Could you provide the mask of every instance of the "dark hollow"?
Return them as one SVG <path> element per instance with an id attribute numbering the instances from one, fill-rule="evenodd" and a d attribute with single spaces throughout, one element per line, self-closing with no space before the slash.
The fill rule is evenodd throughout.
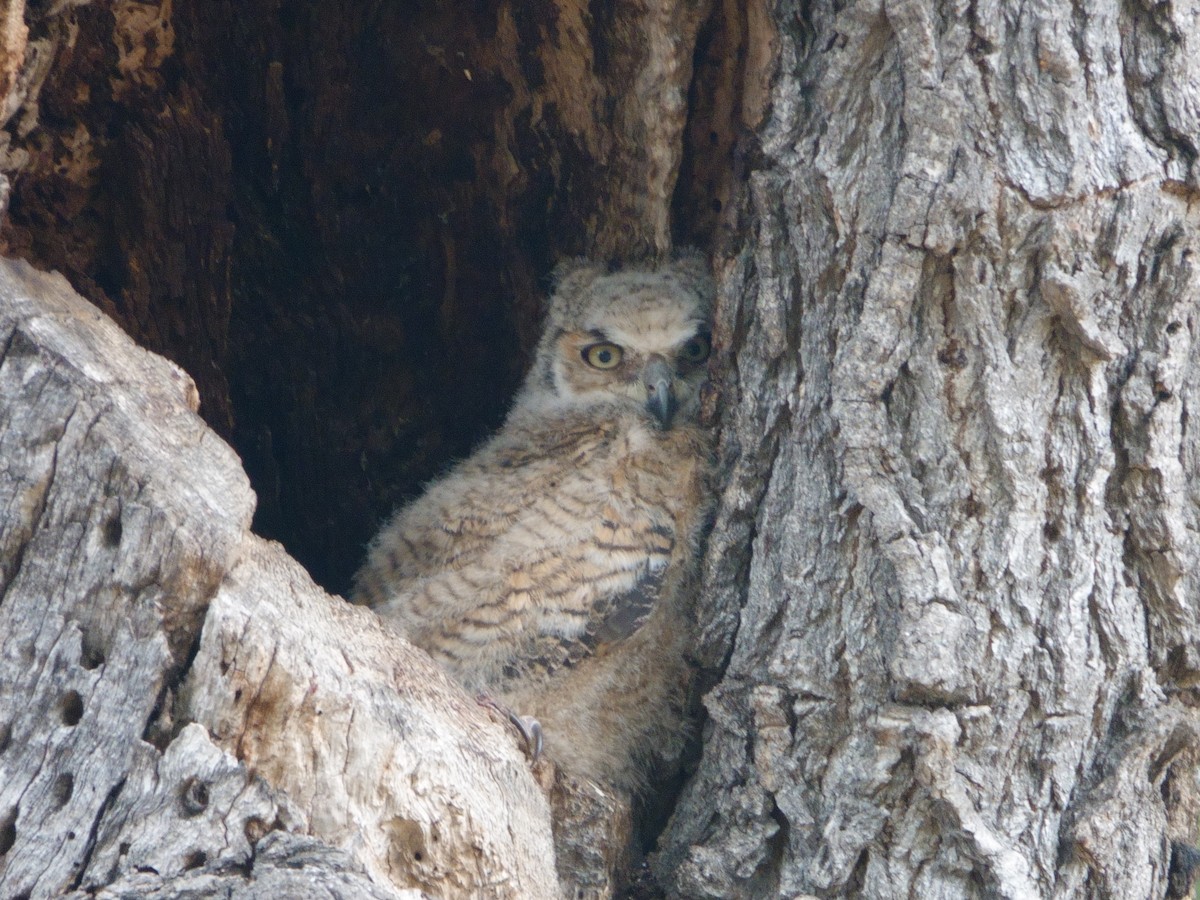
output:
<path id="1" fill-rule="evenodd" d="M 62 698 L 59 705 L 60 718 L 63 724 L 69 727 L 74 727 L 81 721 L 84 710 L 84 706 L 81 696 L 77 691 L 70 690 Z"/>
<path id="2" fill-rule="evenodd" d="M 68 773 L 62 773 L 56 777 L 52 790 L 52 794 L 56 808 L 61 808 L 67 804 L 73 794 L 74 782 L 73 776 Z"/>
<path id="3" fill-rule="evenodd" d="M 591 157 L 552 103 L 509 116 L 512 99 L 538 90 L 547 76 L 530 47 L 554 39 L 553 5 L 535 4 L 280 0 L 178 0 L 168 29 L 148 40 L 174 49 L 149 76 L 118 83 L 113 5 L 95 3 L 47 20 L 40 4 L 27 8 L 31 42 L 73 19 L 79 35 L 57 60 L 40 95 L 38 130 L 24 145 L 33 161 L 15 181 L 0 250 L 63 272 L 77 289 L 116 319 L 141 344 L 182 364 L 199 386 L 202 416 L 240 453 L 258 498 L 255 530 L 282 542 L 325 588 L 344 592 L 370 538 L 390 511 L 499 424 L 531 354 L 548 277 L 556 261 L 588 252 L 588 216 L 605 189 L 603 163 Z M 677 243 L 707 245 L 731 148 L 731 128 L 711 120 L 716 87 L 700 85 L 690 95 L 699 116 L 689 129 L 675 211 Z M 723 35 L 720 10 L 702 34 L 696 79 L 725 79 L 720 63 L 738 55 Z M 97 169 L 84 177 L 61 163 L 80 124 L 87 128 Z M 594 65 L 602 76 L 621 23 L 593 14 Z M 501 15 L 514 17 L 521 51 L 515 68 L 497 50 Z M 119 523 L 104 532 L 111 544 L 120 540 Z"/>
<path id="4" fill-rule="evenodd" d="M 4 815 L 0 817 L 0 857 L 6 854 L 12 847 L 15 843 L 16 835 L 17 808 L 10 810 Z"/>

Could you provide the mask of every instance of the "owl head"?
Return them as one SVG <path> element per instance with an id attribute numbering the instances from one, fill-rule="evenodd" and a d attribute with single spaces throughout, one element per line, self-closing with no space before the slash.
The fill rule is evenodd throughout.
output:
<path id="1" fill-rule="evenodd" d="M 612 271 L 594 263 L 575 263 L 560 267 L 534 365 L 518 400 L 519 407 L 545 413 L 563 409 L 605 406 L 637 410 L 660 428 L 696 420 L 710 346 L 710 316 L 714 285 L 701 256 L 689 255 L 665 263 Z"/>

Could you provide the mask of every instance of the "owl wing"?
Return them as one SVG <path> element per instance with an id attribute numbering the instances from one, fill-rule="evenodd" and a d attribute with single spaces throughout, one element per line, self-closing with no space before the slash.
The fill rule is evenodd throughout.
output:
<path id="1" fill-rule="evenodd" d="M 454 535 L 440 568 L 414 578 L 377 609 L 471 687 L 496 689 L 507 679 L 550 674 L 634 633 L 654 608 L 675 543 L 674 524 L 667 510 L 643 500 L 628 484 L 597 474 L 609 466 L 589 467 L 586 459 L 561 461 L 551 468 L 532 460 L 516 472 L 491 471 L 488 477 L 459 481 L 462 490 L 520 495 L 522 504 L 474 504 L 446 509 L 470 509 L 470 518 L 455 513 L 451 520 L 442 519 L 437 529 Z"/>
<path id="2" fill-rule="evenodd" d="M 497 682 L 539 673 L 545 675 L 577 663 L 604 645 L 622 640 L 640 627 L 659 599 L 661 581 L 675 545 L 674 530 L 664 516 L 642 506 L 618 510 L 610 504 L 582 503 L 568 479 L 559 491 L 537 497 L 499 534 L 494 536 L 478 556 L 414 582 L 412 591 L 395 599 L 396 616 L 410 637 L 473 687 L 498 687 Z"/>
<path id="3" fill-rule="evenodd" d="M 422 583 L 450 571 L 461 571 L 492 555 L 495 545 L 515 530 L 527 529 L 531 503 L 574 476 L 613 441 L 613 430 L 610 426 L 565 421 L 559 428 L 532 436 L 521 431 L 511 436 L 503 432 L 441 479 L 430 485 L 422 496 L 398 512 L 373 541 L 364 567 L 356 574 L 353 601 L 377 608 L 419 588 Z"/>
<path id="4" fill-rule="evenodd" d="M 631 589 L 620 593 L 603 595 L 594 601 L 591 615 L 582 633 L 570 636 L 552 631 L 540 633 L 526 642 L 519 652 L 503 667 L 503 681 L 522 681 L 529 678 L 542 679 L 553 675 L 561 670 L 572 668 L 599 651 L 611 649 L 638 630 L 647 620 L 659 598 L 659 592 L 663 579 L 661 570 L 647 572 Z"/>

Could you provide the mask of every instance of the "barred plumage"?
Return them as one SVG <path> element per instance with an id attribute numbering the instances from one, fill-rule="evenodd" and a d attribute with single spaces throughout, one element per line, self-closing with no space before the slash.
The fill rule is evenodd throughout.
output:
<path id="1" fill-rule="evenodd" d="M 710 436 L 698 424 L 699 394 L 705 375 L 712 285 L 700 260 L 689 258 L 663 265 L 609 273 L 597 266 L 579 265 L 560 279 L 531 371 L 502 430 L 395 516 L 374 541 L 356 581 L 355 601 L 373 606 L 385 620 L 436 659 L 471 691 L 482 691 L 542 724 L 548 755 L 571 772 L 626 788 L 642 783 L 652 758 L 678 755 L 682 711 L 690 674 L 685 656 L 693 631 L 691 618 L 700 539 L 709 502 Z"/>

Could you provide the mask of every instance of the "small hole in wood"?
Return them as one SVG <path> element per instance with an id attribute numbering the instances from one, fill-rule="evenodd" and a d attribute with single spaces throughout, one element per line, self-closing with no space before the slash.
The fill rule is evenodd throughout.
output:
<path id="1" fill-rule="evenodd" d="M 0 816 L 0 857 L 4 856 L 14 845 L 16 836 L 16 830 L 15 826 L 18 814 L 18 809 L 14 807 L 6 813 Z"/>
<path id="2" fill-rule="evenodd" d="M 127 855 L 131 848 L 131 843 L 122 841 L 119 845 L 119 856 L 123 857 Z"/>
<path id="3" fill-rule="evenodd" d="M 185 815 L 190 816 L 198 815 L 206 809 L 210 801 L 209 789 L 207 783 L 196 777 L 191 777 L 184 783 L 181 795 L 181 802 Z"/>
<path id="4" fill-rule="evenodd" d="M 96 638 L 85 631 L 82 641 L 80 664 L 86 670 L 94 670 L 106 663 L 106 652 L 98 643 Z"/>
<path id="5" fill-rule="evenodd" d="M 0 754 L 2 754 L 8 747 L 11 741 L 11 725 L 8 723 L 0 723 Z"/>
<path id="6" fill-rule="evenodd" d="M 70 842 L 76 839 L 76 834 L 73 830 L 67 832 L 67 838 Z"/>
<path id="7" fill-rule="evenodd" d="M 60 711 L 61 721 L 69 727 L 73 727 L 79 723 L 83 715 L 84 707 L 81 695 L 76 691 L 72 690 L 67 692 L 63 697 L 60 704 Z"/>
<path id="8" fill-rule="evenodd" d="M 205 865 L 207 861 L 207 854 L 203 851 L 198 850 L 186 855 L 184 862 L 184 870 L 191 870 L 199 868 Z"/>
<path id="9" fill-rule="evenodd" d="M 253 847 L 271 830 L 267 823 L 259 817 L 252 817 L 246 821 L 244 828 L 244 834 L 249 844 Z"/>
<path id="10" fill-rule="evenodd" d="M 1168 334 L 1173 335 L 1179 332 L 1183 325 L 1177 321 L 1172 321 L 1167 326 L 1166 330 Z"/>
<path id="11" fill-rule="evenodd" d="M 73 776 L 68 773 L 63 773 L 56 778 L 52 789 L 52 795 L 56 809 L 61 809 L 70 799 L 73 793 L 74 781 Z"/>
<path id="12" fill-rule="evenodd" d="M 121 541 L 123 533 L 123 528 L 119 511 L 109 518 L 103 525 L 103 541 L 106 547 L 110 548 L 114 548 L 118 547 Z"/>
<path id="13" fill-rule="evenodd" d="M 423 861 L 424 857 L 422 852 L 418 850 L 414 852 L 413 857 L 415 861 L 419 863 Z"/>

